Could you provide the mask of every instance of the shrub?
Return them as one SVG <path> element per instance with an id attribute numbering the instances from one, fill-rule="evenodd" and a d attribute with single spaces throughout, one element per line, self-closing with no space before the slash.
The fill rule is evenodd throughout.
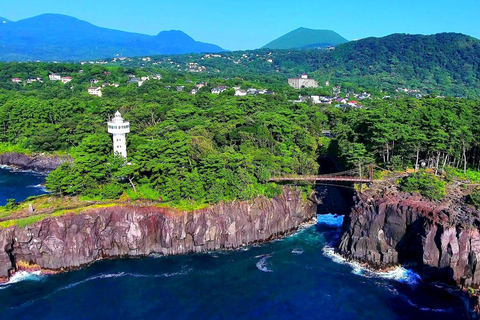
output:
<path id="1" fill-rule="evenodd" d="M 403 180 L 401 187 L 402 191 L 410 192 L 417 192 L 424 196 L 433 200 L 439 200 L 444 197 L 446 193 L 445 188 L 445 182 L 439 179 L 435 176 L 422 170 L 410 176 Z"/>
<path id="2" fill-rule="evenodd" d="M 13 210 L 18 207 L 18 204 L 15 199 L 11 198 L 9 199 L 7 199 L 7 205 L 6 203 L 5 208 L 8 212 L 9 211 Z"/>
<path id="3" fill-rule="evenodd" d="M 476 189 L 471 195 L 470 193 L 470 200 L 472 204 L 474 204 L 477 209 L 479 209 L 480 207 L 480 189 Z"/>
<path id="4" fill-rule="evenodd" d="M 123 187 L 118 184 L 112 183 L 110 184 L 105 184 L 100 186 L 100 188 L 92 189 L 88 190 L 87 194 L 89 197 L 102 199 L 118 199 L 123 192 Z"/>

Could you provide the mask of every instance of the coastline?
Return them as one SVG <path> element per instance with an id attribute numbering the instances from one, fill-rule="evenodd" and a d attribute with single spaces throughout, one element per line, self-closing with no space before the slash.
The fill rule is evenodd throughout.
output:
<path id="1" fill-rule="evenodd" d="M 0 253 L 0 276 L 5 280 L 18 271 L 40 271 L 48 273 L 62 272 L 83 267 L 101 259 L 111 259 L 119 257 L 141 257 L 153 254 L 169 255 L 220 250 L 230 250 L 257 243 L 261 243 L 279 238 L 298 230 L 303 224 L 312 220 L 316 214 L 316 205 L 307 200 L 303 200 L 300 192 L 286 188 L 280 196 L 272 199 L 260 197 L 251 201 L 235 201 L 228 203 L 222 202 L 216 205 L 191 212 L 175 210 L 170 208 L 127 206 L 93 209 L 83 213 L 49 217 L 32 225 L 22 227 L 15 226 L 0 230 L 0 244 L 5 250 Z"/>
<path id="2" fill-rule="evenodd" d="M 477 269 L 477 258 L 480 254 L 480 234 L 477 227 L 479 216 L 478 210 L 466 203 L 468 190 L 454 189 L 441 201 L 432 201 L 419 195 L 401 192 L 394 187 L 374 191 L 370 190 L 355 196 L 355 203 L 349 215 L 345 217 L 341 238 L 335 249 L 347 262 L 351 261 L 376 272 L 382 272 L 398 266 L 412 270 L 426 283 L 434 285 L 440 284 L 446 290 L 460 297 L 464 300 L 472 319 L 478 318 L 480 309 L 478 288 L 480 288 L 480 275 Z"/>
<path id="3" fill-rule="evenodd" d="M 0 165 L 15 169 L 22 170 L 29 170 L 40 173 L 47 173 L 54 170 L 58 167 L 63 163 L 68 162 L 73 162 L 73 159 L 69 156 L 61 156 L 41 154 L 36 154 L 28 155 L 20 153 L 14 152 L 6 152 L 1 154 L 0 155 Z"/>

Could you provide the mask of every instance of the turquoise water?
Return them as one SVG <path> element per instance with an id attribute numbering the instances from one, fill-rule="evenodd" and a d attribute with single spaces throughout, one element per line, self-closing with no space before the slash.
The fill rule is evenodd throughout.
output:
<path id="1" fill-rule="evenodd" d="M 0 206 L 7 204 L 7 199 L 13 198 L 18 201 L 22 201 L 29 197 L 46 193 L 45 188 L 41 185 L 45 180 L 45 175 L 26 171 L 17 171 L 6 168 L 0 167 Z"/>
<path id="2" fill-rule="evenodd" d="M 309 227 L 292 236 L 263 245 L 247 247 L 240 250 L 166 257 L 156 256 L 134 259 L 121 259 L 97 262 L 84 269 L 51 276 L 17 274 L 8 284 L 0 286 L 0 319 L 327 319 L 331 320 L 340 319 L 467 319 L 461 300 L 443 291 L 423 284 L 414 273 L 401 269 L 387 274 L 377 275 L 355 265 L 347 264 L 329 249 L 328 244 L 338 239 L 342 217 L 326 215 L 320 217 L 320 223 Z"/>

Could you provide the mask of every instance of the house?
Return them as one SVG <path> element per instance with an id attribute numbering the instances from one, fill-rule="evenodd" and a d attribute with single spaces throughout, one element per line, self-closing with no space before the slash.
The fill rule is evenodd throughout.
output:
<path id="1" fill-rule="evenodd" d="M 317 89 L 318 85 L 317 81 L 313 79 L 309 79 L 307 74 L 303 73 L 300 77 L 296 78 L 289 78 L 288 80 L 288 84 L 295 89 L 308 88 L 312 87 Z"/>
<path id="2" fill-rule="evenodd" d="M 72 81 L 72 77 L 62 77 L 61 79 L 62 83 L 66 84 L 67 83 L 71 82 Z"/>
<path id="3" fill-rule="evenodd" d="M 141 80 L 137 78 L 131 78 L 128 82 L 127 80 L 127 84 L 136 83 L 137 83 L 138 87 L 140 87 L 143 83 L 144 81 Z"/>
<path id="4" fill-rule="evenodd" d="M 351 106 L 355 106 L 359 103 L 357 101 L 353 100 L 352 100 L 348 102 L 348 105 Z"/>
<path id="5" fill-rule="evenodd" d="M 166 91 L 167 90 L 170 90 L 171 88 L 171 86 L 167 86 L 169 85 L 165 86 Z"/>
<path id="6" fill-rule="evenodd" d="M 19 83 L 18 84 L 22 82 L 22 79 L 20 78 L 12 78 L 11 81 L 15 83 Z"/>
<path id="7" fill-rule="evenodd" d="M 211 91 L 212 94 L 219 94 L 225 91 L 228 88 L 225 86 L 218 86 L 214 88 Z"/>
<path id="8" fill-rule="evenodd" d="M 107 76 L 111 75 L 111 72 L 107 71 L 104 71 L 103 74 Z"/>
<path id="9" fill-rule="evenodd" d="M 257 89 L 252 88 L 248 88 L 250 89 L 247 89 L 247 95 L 253 95 L 257 94 Z"/>
<path id="10" fill-rule="evenodd" d="M 317 104 L 321 103 L 320 96 L 316 95 L 312 95 L 311 97 L 310 95 L 310 98 L 312 102 L 312 103 Z"/>
<path id="11" fill-rule="evenodd" d="M 29 84 L 30 84 L 37 81 L 37 78 L 34 78 L 30 77 L 26 79 L 26 83 Z"/>
<path id="12" fill-rule="evenodd" d="M 198 84 L 195 86 L 199 89 L 205 86 L 205 83 L 202 82 Z"/>
<path id="13" fill-rule="evenodd" d="M 330 130 L 322 130 L 322 134 L 326 137 L 329 138 L 333 138 L 335 137 L 331 132 Z"/>
<path id="14" fill-rule="evenodd" d="M 176 89 L 177 92 L 180 92 L 184 90 L 184 86 L 177 86 Z"/>
<path id="15" fill-rule="evenodd" d="M 96 84 L 100 81 L 97 79 L 91 79 L 90 82 L 92 84 Z"/>
<path id="16" fill-rule="evenodd" d="M 145 81 L 150 80 L 150 77 L 148 76 L 142 76 L 141 79 L 141 81 Z"/>
<path id="17" fill-rule="evenodd" d="M 152 79 L 157 80 L 161 80 L 162 79 L 162 75 L 160 74 L 156 74 L 156 75 L 152 77 Z"/>
<path id="18" fill-rule="evenodd" d="M 191 95 L 196 95 L 196 93 L 200 90 L 195 88 L 193 89 L 189 92 Z"/>
<path id="19" fill-rule="evenodd" d="M 89 87 L 88 89 L 88 93 L 91 95 L 95 95 L 99 97 L 102 97 L 101 87 Z"/>
<path id="20" fill-rule="evenodd" d="M 247 91 L 245 90 L 236 90 L 234 95 L 237 96 L 245 96 L 247 95 Z"/>
<path id="21" fill-rule="evenodd" d="M 52 81 L 61 81 L 61 77 L 62 79 L 61 75 L 54 73 L 53 74 L 49 74 L 49 80 Z"/>

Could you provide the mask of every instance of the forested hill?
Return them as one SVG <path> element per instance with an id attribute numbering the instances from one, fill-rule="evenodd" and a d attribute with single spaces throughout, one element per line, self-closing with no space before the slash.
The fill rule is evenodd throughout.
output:
<path id="1" fill-rule="evenodd" d="M 264 48 L 276 49 L 313 48 L 326 48 L 348 42 L 347 40 L 337 33 L 331 30 L 317 30 L 305 28 L 298 28 L 274 40 L 263 47 Z"/>
<path id="2" fill-rule="evenodd" d="M 416 35 L 396 34 L 381 38 L 369 38 L 338 45 L 335 50 L 313 49 L 299 49 L 283 50 L 263 49 L 248 51 L 225 52 L 220 55 L 199 55 L 153 56 L 149 65 L 140 59 L 133 59 L 128 62 L 116 62 L 124 66 L 138 67 L 155 65 L 176 70 L 187 67 L 189 63 L 197 63 L 199 67 L 206 67 L 206 72 L 216 77 L 220 74 L 230 77 L 240 77 L 252 79 L 261 79 L 270 82 L 278 81 L 286 83 L 287 78 L 305 72 L 322 83 L 328 80 L 332 86 L 340 85 L 355 91 L 386 92 L 394 93 L 399 88 L 417 90 L 424 94 L 480 98 L 480 41 L 467 35 L 451 33 L 428 35 Z"/>
<path id="3" fill-rule="evenodd" d="M 155 36 L 127 32 L 99 27 L 89 23 L 69 16 L 56 14 L 46 14 L 14 22 L 0 18 L 0 61 L 74 61 L 105 58 L 120 56 L 133 56 L 157 54 L 177 54 L 199 52 L 220 52 L 224 49 L 214 45 L 196 41 L 181 31 L 164 31 Z"/>
<path id="4" fill-rule="evenodd" d="M 418 35 L 396 34 L 381 38 L 370 38 L 348 43 L 338 46 L 334 52 L 324 55 L 323 66 L 326 70 L 334 72 L 336 78 L 353 80 L 363 77 L 360 81 L 366 84 L 377 85 L 383 82 L 399 86 L 405 84 L 419 88 L 430 88 L 434 90 L 444 91 L 445 89 L 452 90 L 454 94 L 462 95 L 464 90 L 480 91 L 480 40 L 462 34 L 450 33 L 443 33 L 429 36 Z M 322 69 L 318 72 L 322 75 Z"/>

